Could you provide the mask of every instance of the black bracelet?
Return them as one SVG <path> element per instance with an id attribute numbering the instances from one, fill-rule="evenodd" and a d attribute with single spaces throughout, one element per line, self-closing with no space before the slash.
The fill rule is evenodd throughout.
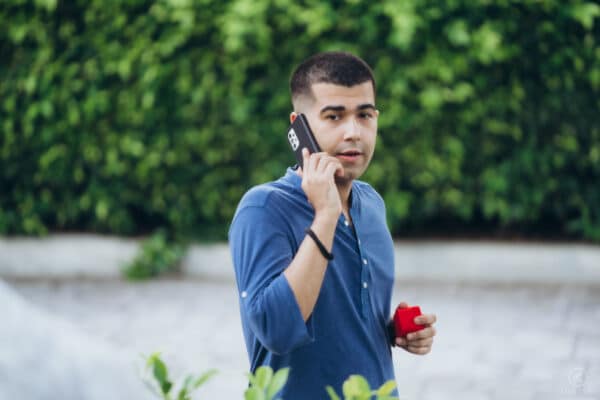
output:
<path id="1" fill-rule="evenodd" d="M 323 244 L 318 238 L 316 234 L 309 228 L 308 227 L 305 231 L 315 242 L 321 253 L 327 260 L 333 260 L 334 257 L 333 254 L 329 253 Z"/>

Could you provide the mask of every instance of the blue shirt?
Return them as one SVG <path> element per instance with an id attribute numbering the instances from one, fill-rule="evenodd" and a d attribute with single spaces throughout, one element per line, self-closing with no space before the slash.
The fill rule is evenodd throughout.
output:
<path id="1" fill-rule="evenodd" d="M 343 213 L 338 220 L 332 250 L 335 259 L 329 262 L 317 302 L 309 319 L 305 323 L 290 285 L 282 272 L 288 267 L 306 236 L 305 229 L 311 226 L 314 218 L 314 211 L 301 187 L 301 178 L 289 167 L 286 175 L 276 181 L 254 187 L 244 195 L 238 206 L 229 231 L 229 240 L 239 293 L 241 320 L 252 372 L 262 365 L 269 365 L 275 370 L 290 366 L 289 380 L 280 395 L 286 400 L 329 399 L 324 387 L 331 385 L 340 395 L 343 381 L 351 374 L 362 374 L 374 389 L 394 377 L 388 326 L 390 319 L 390 306 L 394 275 L 393 242 L 386 223 L 384 201 L 368 183 L 357 181 L 352 182 L 350 213 L 354 225 L 346 225 Z"/>

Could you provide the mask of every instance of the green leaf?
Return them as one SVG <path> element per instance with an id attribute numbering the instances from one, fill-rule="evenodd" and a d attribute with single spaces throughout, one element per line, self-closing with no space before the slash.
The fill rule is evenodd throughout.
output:
<path id="1" fill-rule="evenodd" d="M 191 386 L 193 379 L 194 379 L 192 375 L 187 375 L 183 382 L 182 386 L 187 389 L 191 388 Z"/>
<path id="2" fill-rule="evenodd" d="M 256 377 L 251 373 L 247 373 L 246 375 L 249 381 L 251 387 L 255 387 L 257 386 L 256 381 Z"/>
<path id="3" fill-rule="evenodd" d="M 157 359 L 160 359 L 160 352 L 155 352 L 146 358 L 146 367 L 149 368 L 153 367 L 156 362 Z"/>
<path id="4" fill-rule="evenodd" d="M 376 391 L 376 395 L 381 396 L 386 396 L 390 394 L 396 387 L 396 383 L 394 380 L 390 380 L 386 382 Z"/>
<path id="5" fill-rule="evenodd" d="M 264 391 L 260 389 L 257 387 L 250 387 L 245 391 L 244 395 L 244 399 L 247 400 L 267 400 Z"/>
<path id="6" fill-rule="evenodd" d="M 48 11 L 53 11 L 56 9 L 57 1 L 58 0 L 36 0 L 35 2 L 37 5 L 45 7 Z"/>
<path id="7" fill-rule="evenodd" d="M 366 395 L 370 396 L 371 389 L 367 381 L 363 376 L 359 375 L 351 375 L 343 384 L 343 393 L 345 397 L 356 397 L 361 398 Z"/>
<path id="8" fill-rule="evenodd" d="M 588 30 L 593 29 L 594 19 L 600 15 L 600 5 L 590 2 L 581 4 L 575 4 L 569 8 L 569 14 Z"/>
<path id="9" fill-rule="evenodd" d="M 269 385 L 273 376 L 273 371 L 271 367 L 267 366 L 262 366 L 257 369 L 255 374 L 256 380 L 256 386 L 261 389 L 265 390 Z"/>
<path id="10" fill-rule="evenodd" d="M 179 392 L 177 398 L 177 400 L 189 400 L 188 395 L 190 391 L 193 379 L 193 375 L 187 375 L 182 384 L 182 387 Z"/>
<path id="11" fill-rule="evenodd" d="M 283 388 L 288 379 L 289 373 L 289 368 L 282 368 L 277 371 L 273 377 L 273 378 L 268 386 L 266 394 L 267 394 L 267 399 L 273 399 L 278 392 Z"/>
<path id="12" fill-rule="evenodd" d="M 196 379 L 191 387 L 195 389 L 199 387 L 205 383 L 211 378 L 215 375 L 216 375 L 218 371 L 214 369 L 211 369 L 200 376 Z"/>
<path id="13" fill-rule="evenodd" d="M 189 400 L 191 399 L 187 396 L 188 394 L 188 389 L 185 387 L 183 387 L 179 392 L 177 398 L 177 400 Z"/>
<path id="14" fill-rule="evenodd" d="M 331 386 L 327 386 L 326 389 L 327 392 L 330 398 L 330 400 L 340 400 L 340 397 L 339 397 Z"/>
<path id="15" fill-rule="evenodd" d="M 470 37 L 467 25 L 465 21 L 461 19 L 453 22 L 446 28 L 446 34 L 448 38 L 451 43 L 457 46 L 464 46 L 470 44 Z"/>
<path id="16" fill-rule="evenodd" d="M 163 394 L 168 394 L 173 384 L 168 380 L 168 374 L 167 369 L 163 361 L 159 357 L 155 357 L 153 364 L 153 374 L 159 385 Z"/>

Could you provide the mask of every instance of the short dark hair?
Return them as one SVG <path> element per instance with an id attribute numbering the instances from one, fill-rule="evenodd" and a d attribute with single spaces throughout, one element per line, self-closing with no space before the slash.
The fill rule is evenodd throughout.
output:
<path id="1" fill-rule="evenodd" d="M 296 68 L 291 77 L 290 82 L 290 87 L 292 102 L 295 102 L 299 97 L 303 96 L 312 97 L 312 85 L 316 83 L 330 83 L 349 87 L 369 81 L 371 81 L 375 94 L 375 81 L 372 70 L 367 63 L 360 58 L 352 54 L 345 52 L 335 52 L 324 52 L 315 54 L 304 61 Z"/>

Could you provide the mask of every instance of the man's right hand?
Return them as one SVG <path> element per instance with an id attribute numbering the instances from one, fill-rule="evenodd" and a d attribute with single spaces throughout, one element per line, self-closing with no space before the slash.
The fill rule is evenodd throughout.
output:
<path id="1" fill-rule="evenodd" d="M 302 152 L 303 158 L 303 167 L 301 172 L 302 180 L 301 186 L 311 204 L 315 210 L 315 215 L 320 215 L 329 216 L 337 219 L 342 211 L 342 205 L 339 192 L 334 179 L 335 176 L 343 176 L 344 172 L 343 166 L 339 160 L 325 152 L 309 154 L 307 149 L 303 148 Z"/>

